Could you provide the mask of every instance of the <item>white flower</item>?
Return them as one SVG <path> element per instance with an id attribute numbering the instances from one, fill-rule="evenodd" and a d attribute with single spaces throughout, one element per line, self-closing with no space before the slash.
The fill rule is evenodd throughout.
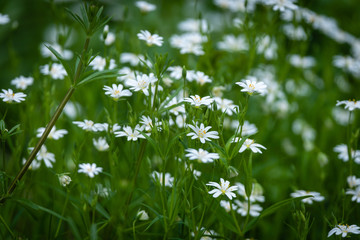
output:
<path id="1" fill-rule="evenodd" d="M 56 130 L 56 128 L 54 125 L 50 132 L 48 136 L 49 139 L 52 139 L 57 140 L 64 137 L 64 135 L 68 134 L 68 131 L 64 129 L 62 129 Z M 36 137 L 40 138 L 43 134 L 45 130 L 46 129 L 42 127 L 38 129 L 37 128 L 37 133 Z"/>
<path id="2" fill-rule="evenodd" d="M 200 148 L 199 150 L 193 149 L 186 149 L 185 151 L 189 153 L 184 156 L 188 157 L 191 160 L 196 160 L 199 162 L 206 163 L 213 162 L 215 159 L 219 159 L 220 157 L 218 153 L 210 153 Z"/>
<path id="3" fill-rule="evenodd" d="M 253 139 L 246 139 L 241 147 L 239 151 L 240 153 L 246 151 L 244 150 L 249 149 L 254 153 L 261 153 L 263 152 L 259 149 L 261 148 L 266 150 L 266 147 L 257 143 L 255 143 Z M 232 142 L 236 142 L 236 143 L 241 141 L 241 138 L 236 137 Z"/>
<path id="4" fill-rule="evenodd" d="M 83 164 L 79 164 L 79 168 L 78 172 L 87 174 L 90 178 L 92 178 L 96 175 L 97 175 L 102 172 L 102 168 L 97 166 L 95 163 L 89 164 L 91 163 L 81 163 Z"/>
<path id="5" fill-rule="evenodd" d="M 183 68 L 180 66 L 173 66 L 171 67 L 170 67 L 166 70 L 170 71 L 170 77 L 175 78 L 173 79 L 178 79 L 178 80 L 182 78 L 182 74 Z"/>
<path id="6" fill-rule="evenodd" d="M 58 80 L 56 79 L 63 80 L 66 75 L 67 77 L 67 74 L 64 68 L 61 64 L 56 63 L 52 63 L 51 66 L 51 68 L 49 64 L 43 65 L 45 66 L 40 66 L 40 72 L 44 75 L 50 75 L 53 79 Z"/>
<path id="7" fill-rule="evenodd" d="M 233 35 L 225 35 L 224 38 L 224 40 L 220 42 L 218 42 L 217 47 L 222 50 L 230 52 L 237 52 L 241 51 L 248 50 L 248 44 L 245 37 L 241 35 L 237 36 L 237 37 Z"/>
<path id="8" fill-rule="evenodd" d="M 246 92 L 250 95 L 252 95 L 254 93 L 259 93 L 260 95 L 264 95 L 267 91 L 266 89 L 267 87 L 265 83 L 263 82 L 257 82 L 257 81 L 256 77 L 250 76 L 248 76 L 247 79 L 241 80 L 243 81 L 239 82 L 234 83 L 244 88 L 240 91 L 242 92 Z"/>
<path id="9" fill-rule="evenodd" d="M 71 177 L 65 174 L 61 174 L 60 176 L 59 174 L 59 181 L 61 185 L 65 187 L 65 186 L 69 185 L 72 180 L 71 181 Z"/>
<path id="10" fill-rule="evenodd" d="M 342 101 L 337 101 L 337 102 L 336 106 L 343 105 L 344 103 L 345 107 L 343 108 L 350 110 L 348 111 L 352 111 L 356 109 L 360 109 L 360 101 L 350 100 L 344 100 Z"/>
<path id="11" fill-rule="evenodd" d="M 7 89 L 9 90 L 2 89 L 2 92 L 4 93 L 0 93 L 0 97 L 4 102 L 9 103 L 15 102 L 20 103 L 21 101 L 25 101 L 25 98 L 27 95 L 21 92 L 17 93 L 14 93 L 12 89 Z"/>
<path id="12" fill-rule="evenodd" d="M 116 101 L 119 100 L 120 97 L 127 96 L 131 96 L 132 94 L 129 90 L 123 89 L 123 85 L 121 84 L 115 85 L 117 84 L 112 84 L 112 87 L 104 85 L 103 90 L 105 90 L 105 95 L 109 95 L 111 97 Z"/>
<path id="13" fill-rule="evenodd" d="M 356 234 L 360 234 L 360 227 L 356 225 L 344 225 L 340 224 L 333 228 L 333 229 L 329 231 L 328 236 L 329 237 L 335 233 L 336 235 L 340 235 L 340 233 L 342 237 L 346 237 L 347 235 L 347 234 L 351 233 Z"/>
<path id="14" fill-rule="evenodd" d="M 171 187 L 173 186 L 174 178 L 170 176 L 172 175 L 169 173 L 165 173 L 165 178 L 163 178 L 163 173 L 160 173 L 156 171 L 153 171 L 151 175 L 154 180 L 162 185 L 164 183 L 165 186 Z"/>
<path id="15" fill-rule="evenodd" d="M 107 151 L 109 148 L 109 146 L 105 138 L 99 137 L 101 138 L 96 139 L 98 140 L 94 139 L 93 140 L 93 144 L 98 151 Z"/>
<path id="16" fill-rule="evenodd" d="M 325 199 L 324 197 L 319 194 L 321 193 L 308 191 L 302 190 L 298 190 L 293 193 L 290 194 L 293 198 L 305 196 L 310 195 L 314 196 L 313 197 L 309 197 L 301 200 L 305 203 L 312 204 L 314 200 L 315 201 L 319 202 L 324 200 Z"/>
<path id="17" fill-rule="evenodd" d="M 149 60 L 145 60 L 144 56 L 142 55 L 138 55 L 131 53 L 129 53 L 125 52 L 120 55 L 120 62 L 123 63 L 128 63 L 132 66 L 136 66 L 140 64 L 144 64 L 141 61 L 147 62 L 145 63 L 150 67 L 152 66 L 151 62 Z"/>
<path id="18" fill-rule="evenodd" d="M 263 202 L 265 201 L 265 197 L 263 195 L 263 189 L 260 184 L 256 183 L 253 183 L 252 186 L 252 191 L 250 197 L 250 202 L 254 202 L 258 201 L 259 202 Z M 238 194 L 244 197 L 247 202 L 247 200 L 248 198 L 246 194 L 245 187 L 243 184 L 239 183 L 235 183 L 236 186 L 238 186 Z"/>
<path id="19" fill-rule="evenodd" d="M 140 74 L 136 76 L 136 80 L 134 80 L 130 79 L 126 81 L 126 85 L 130 87 L 130 89 L 137 92 L 137 91 L 141 91 L 147 96 L 149 95 L 149 91 L 148 89 L 150 84 L 156 83 L 157 79 L 152 73 L 150 75 L 142 74 L 140 76 Z"/>
<path id="20" fill-rule="evenodd" d="M 110 46 L 115 41 L 116 37 L 114 33 L 113 32 L 109 32 L 109 26 L 107 25 L 105 25 L 103 32 L 103 36 L 100 38 L 105 41 L 104 42 L 106 46 Z M 106 37 L 104 40 L 103 37 L 105 33 Z"/>
<path id="21" fill-rule="evenodd" d="M 314 58 L 310 56 L 303 56 L 303 57 L 299 55 L 293 54 L 295 55 L 290 55 L 289 60 L 291 65 L 295 66 L 293 67 L 304 68 L 310 68 L 314 66 L 315 66 L 316 63 Z"/>
<path id="22" fill-rule="evenodd" d="M 195 106 L 197 108 L 201 106 L 201 105 L 210 106 L 210 105 L 214 100 L 209 96 L 201 97 L 198 95 L 191 95 L 190 98 L 184 98 L 184 101 L 187 102 L 191 103 L 191 105 Z"/>
<path id="23" fill-rule="evenodd" d="M 151 34 L 149 31 L 145 30 L 141 30 L 137 35 L 140 40 L 142 40 L 146 41 L 147 45 L 150 46 L 154 45 L 161 46 L 162 46 L 163 42 L 163 38 L 157 34 Z"/>
<path id="24" fill-rule="evenodd" d="M 223 95 L 223 91 L 227 89 L 223 86 L 216 86 L 212 88 L 212 93 L 214 96 L 215 97 L 221 98 Z"/>
<path id="25" fill-rule="evenodd" d="M 171 107 L 178 104 L 182 101 L 178 101 L 175 96 L 174 98 L 171 99 L 165 107 L 166 108 L 170 108 L 169 111 L 171 113 L 175 115 L 176 116 L 178 116 L 180 114 L 185 114 L 185 107 L 183 105 L 179 105 L 175 107 Z M 167 98 L 166 100 L 168 100 Z"/>
<path id="26" fill-rule="evenodd" d="M 4 25 L 10 22 L 10 19 L 8 15 L 6 14 L 0 14 L 0 25 Z"/>
<path id="27" fill-rule="evenodd" d="M 219 138 L 218 133 L 219 132 L 213 131 L 207 131 L 212 128 L 209 126 L 205 127 L 203 123 L 201 123 L 199 128 L 196 123 L 196 125 L 187 125 L 195 132 L 188 133 L 187 136 L 192 136 L 191 139 L 194 139 L 199 138 L 199 139 L 201 143 L 205 143 L 207 141 L 211 141 L 211 139 L 209 138 L 217 139 Z"/>
<path id="28" fill-rule="evenodd" d="M 82 128 L 83 130 L 95 132 L 99 131 L 97 127 L 95 125 L 93 121 L 85 119 L 84 122 L 78 121 L 73 121 L 73 124 L 77 125 L 77 126 Z"/>
<path id="29" fill-rule="evenodd" d="M 106 59 L 101 57 L 102 56 L 96 56 L 93 60 L 89 65 L 90 67 L 91 65 L 93 70 L 103 71 L 105 69 L 106 63 Z"/>
<path id="30" fill-rule="evenodd" d="M 140 138 L 146 139 L 145 138 L 140 132 L 144 130 L 144 128 L 139 126 L 140 125 L 136 125 L 134 129 L 134 130 L 129 126 L 125 126 L 123 129 L 123 131 L 119 131 L 115 132 L 114 131 L 115 137 L 123 137 L 123 136 L 127 137 L 127 141 L 137 141 L 139 137 Z"/>
<path id="31" fill-rule="evenodd" d="M 102 132 L 103 131 L 112 133 L 121 129 L 121 127 L 116 123 L 113 125 L 112 126 L 107 123 L 96 123 L 94 126 L 96 127 L 98 131 Z"/>
<path id="32" fill-rule="evenodd" d="M 13 84 L 18 89 L 24 90 L 29 86 L 33 84 L 34 79 L 32 77 L 28 77 L 20 76 L 16 78 L 11 81 L 12 86 Z"/>
<path id="33" fill-rule="evenodd" d="M 298 6 L 292 3 L 296 2 L 296 0 L 269 0 L 267 1 L 263 1 L 268 5 L 272 5 L 274 11 L 279 10 L 281 12 L 283 12 L 288 9 L 290 10 L 294 10 L 298 8 Z"/>
<path id="34" fill-rule="evenodd" d="M 149 220 L 149 217 L 146 211 L 144 210 L 140 210 L 139 212 L 138 210 L 137 217 L 140 219 L 138 220 L 145 221 Z"/>
<path id="35" fill-rule="evenodd" d="M 151 118 L 146 116 L 142 116 L 141 119 L 140 123 L 143 124 L 143 128 L 144 127 L 146 131 L 151 131 L 151 130 L 154 126 L 154 125 Z M 155 126 L 157 126 L 158 131 L 161 131 L 161 127 L 160 127 L 162 124 L 162 122 L 159 122 L 157 118 L 155 118 Z"/>
<path id="36" fill-rule="evenodd" d="M 195 81 L 201 85 L 204 85 L 206 83 L 210 83 L 213 81 L 208 77 L 210 76 L 204 75 L 206 74 L 200 71 L 197 71 L 192 74 L 191 75 L 192 80 L 191 81 L 195 80 Z"/>
<path id="37" fill-rule="evenodd" d="M 338 158 L 346 162 L 349 160 L 348 147 L 346 144 L 341 144 L 334 147 L 334 152 L 337 152 L 338 154 Z M 360 150 L 355 150 L 351 149 L 351 156 L 354 161 L 359 164 L 360 164 Z"/>
<path id="38" fill-rule="evenodd" d="M 236 194 L 232 192 L 235 191 L 239 188 L 236 186 L 230 186 L 230 182 L 228 181 L 226 181 L 222 178 L 220 178 L 220 184 L 219 184 L 215 182 L 210 182 L 205 185 L 216 187 L 213 190 L 209 191 L 209 194 L 213 194 L 213 197 L 216 198 L 221 195 L 226 195 L 230 200 L 234 197 L 236 197 Z"/>
<path id="39" fill-rule="evenodd" d="M 204 32 L 208 31 L 208 25 L 206 20 L 204 19 L 200 19 L 202 20 L 189 18 L 183 21 L 178 24 L 178 28 L 180 31 L 189 32 Z"/>
<path id="40" fill-rule="evenodd" d="M 231 210 L 231 206 L 229 201 L 221 200 L 220 202 L 220 206 L 224 208 L 226 212 L 230 212 Z M 237 208 L 237 206 L 235 205 L 233 205 L 233 210 L 236 210 Z"/>
<path id="41" fill-rule="evenodd" d="M 54 166 L 51 164 L 55 162 L 55 155 L 52 153 L 48 152 L 46 146 L 44 145 L 39 149 L 41 150 L 37 153 L 36 158 L 39 161 L 44 161 L 45 164 L 47 168 L 51 168 Z M 30 148 L 28 149 L 32 151 L 35 148 Z"/>
<path id="42" fill-rule="evenodd" d="M 236 108 L 237 110 L 238 106 L 234 105 L 232 100 L 227 99 L 223 98 L 215 97 L 214 99 L 217 105 L 218 110 L 219 109 L 223 112 L 230 116 L 232 116 L 233 112 L 236 112 Z"/>
<path id="43" fill-rule="evenodd" d="M 249 123 L 246 119 L 242 127 L 242 136 L 250 136 L 256 134 L 258 130 L 255 124 L 253 124 Z"/>
<path id="44" fill-rule="evenodd" d="M 60 45 L 57 43 L 43 43 L 41 46 L 41 53 L 44 58 L 52 57 L 50 58 L 54 61 L 56 61 L 58 60 L 55 55 L 51 52 L 47 46 L 50 46 L 58 52 L 65 60 L 69 60 L 72 59 L 73 55 L 73 52 L 69 50 L 65 49 Z"/>
<path id="45" fill-rule="evenodd" d="M 111 189 L 108 188 L 103 186 L 102 184 L 96 184 L 96 187 L 95 194 L 99 195 L 99 196 L 104 198 L 108 198 L 111 192 Z"/>
<path id="46" fill-rule="evenodd" d="M 242 202 L 238 200 L 233 201 L 238 205 L 237 212 L 238 213 L 242 216 L 246 216 L 248 214 L 248 210 L 250 216 L 256 217 L 260 215 L 260 213 L 263 209 L 260 205 L 256 204 L 250 204 L 250 208 L 249 210 L 249 206 L 247 202 Z"/>
<path id="47" fill-rule="evenodd" d="M 136 1 L 135 3 L 136 7 L 138 7 L 139 8 L 141 12 L 145 13 L 153 11 L 156 9 L 156 5 L 149 3 L 145 1 Z"/>
<path id="48" fill-rule="evenodd" d="M 351 188 L 355 187 L 360 186 L 360 178 L 356 178 L 356 176 L 348 176 L 347 179 L 348 184 L 350 188 Z"/>
<path id="49" fill-rule="evenodd" d="M 29 170 L 35 170 L 39 169 L 41 165 L 41 161 L 39 161 L 35 158 L 32 162 L 29 167 Z M 23 157 L 22 163 L 24 164 L 26 163 L 26 159 L 24 158 Z M 34 148 L 29 148 L 32 149 Z"/>
<path id="50" fill-rule="evenodd" d="M 355 202 L 360 203 L 360 187 L 358 186 L 355 190 L 353 189 L 348 189 L 346 192 L 346 194 L 351 195 L 353 195 L 351 200 Z"/>

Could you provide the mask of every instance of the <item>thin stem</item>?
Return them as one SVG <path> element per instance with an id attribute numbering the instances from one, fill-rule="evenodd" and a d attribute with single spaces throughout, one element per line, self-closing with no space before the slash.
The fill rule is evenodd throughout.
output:
<path id="1" fill-rule="evenodd" d="M 5 151 L 5 141 L 3 138 L 2 143 L 2 154 L 3 168 L 4 173 L 6 169 Z"/>
<path id="2" fill-rule="evenodd" d="M 352 155 L 351 138 L 352 125 L 351 122 L 351 116 L 352 112 L 350 110 L 349 114 L 348 125 L 348 130 L 347 135 L 348 141 L 347 145 L 348 149 L 346 150 L 348 150 L 349 166 L 349 174 L 351 177 L 352 173 Z"/>
<path id="3" fill-rule="evenodd" d="M 14 239 L 15 239 L 15 235 L 14 234 L 11 230 L 9 226 L 8 226 L 6 222 L 0 214 L 0 220 L 4 225 L 5 227 L 8 231 L 12 237 Z"/>
<path id="4" fill-rule="evenodd" d="M 39 151 L 47 138 L 51 130 L 55 124 L 62 112 L 65 106 L 70 99 L 75 90 L 75 85 L 80 76 L 81 72 L 83 69 L 83 59 L 88 49 L 90 41 L 90 37 L 87 37 L 84 46 L 78 67 L 77 68 L 76 73 L 73 80 L 74 86 L 70 87 L 64 98 L 56 110 L 39 141 L 31 152 L 29 157 L 20 171 L 14 179 L 9 187 L 7 192 L 7 196 L 11 194 L 17 186 L 17 182 L 20 181 L 23 176 L 26 172 Z M 3 197 L 0 201 L 0 203 L 4 203 L 7 198 Z"/>
<path id="5" fill-rule="evenodd" d="M 58 107 L 56 111 L 47 126 L 43 134 L 38 142 L 30 154 L 30 155 L 22 168 L 15 178 L 12 182 L 7 192 L 7 195 L 9 195 L 13 192 L 17 185 L 17 182 L 20 181 L 23 176 L 26 172 L 39 151 L 47 138 L 51 130 L 55 124 L 66 104 L 68 102 L 76 88 L 72 87 L 71 87 Z M 2 198 L 0 202 L 4 202 L 5 198 Z"/>
<path id="6" fill-rule="evenodd" d="M 133 177 L 131 186 L 135 187 L 137 177 L 139 172 L 142 161 L 144 154 L 147 142 L 145 141 L 144 140 L 141 144 L 140 150 L 136 164 L 136 169 L 134 177 Z M 132 199 L 133 193 L 135 191 L 131 191 L 131 192 L 127 200 L 125 210 L 125 218 L 127 217 L 128 209 L 130 203 Z"/>
<path id="7" fill-rule="evenodd" d="M 243 236 L 243 234 L 236 218 L 235 212 L 232 205 L 232 202 L 230 201 L 231 214 L 235 223 L 237 229 L 240 235 Z"/>
<path id="8" fill-rule="evenodd" d="M 68 189 L 64 205 L 62 211 L 61 216 L 63 216 L 68 202 L 69 196 L 69 191 Z M 55 235 L 54 239 L 55 238 L 56 239 L 59 233 L 61 227 L 62 221 L 62 219 L 59 220 L 59 221 Z"/>

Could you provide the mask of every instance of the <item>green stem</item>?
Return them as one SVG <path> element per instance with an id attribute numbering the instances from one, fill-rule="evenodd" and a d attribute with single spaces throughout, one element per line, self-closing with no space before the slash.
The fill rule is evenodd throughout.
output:
<path id="1" fill-rule="evenodd" d="M 232 205 L 232 202 L 230 201 L 231 214 L 235 223 L 237 229 L 240 235 L 243 236 L 243 234 L 236 218 L 235 212 Z"/>
<path id="2" fill-rule="evenodd" d="M 131 186 L 134 187 L 136 183 L 136 181 L 140 168 L 144 154 L 146 147 L 147 142 L 145 141 L 144 140 L 141 144 L 140 150 L 136 164 L 136 170 L 134 176 L 132 180 L 132 182 Z M 131 192 L 127 200 L 125 208 L 125 219 L 126 219 L 128 211 L 128 208 L 130 203 L 132 199 L 133 193 L 135 191 L 131 191 Z"/>
<path id="3" fill-rule="evenodd" d="M 351 177 L 352 173 L 352 152 L 351 141 L 352 143 L 351 135 L 352 127 L 351 120 L 351 116 L 352 112 L 350 110 L 349 114 L 348 125 L 348 130 L 347 135 L 348 141 L 347 145 L 348 149 L 346 150 L 348 150 L 349 166 L 349 174 Z"/>
<path id="4" fill-rule="evenodd" d="M 62 211 L 61 216 L 63 216 L 68 202 L 69 196 L 69 191 L 68 189 L 64 205 Z M 61 227 L 62 221 L 62 219 L 59 220 L 59 221 L 55 235 L 54 239 L 55 238 L 56 239 L 59 233 Z"/>
<path id="5" fill-rule="evenodd" d="M 245 230 L 247 226 L 249 220 L 250 212 L 251 204 L 250 200 L 250 196 L 249 195 L 247 202 L 247 208 L 248 206 L 247 211 L 247 213 L 243 229 Z"/>
<path id="6" fill-rule="evenodd" d="M 4 173 L 6 169 L 5 151 L 5 141 L 3 138 L 2 143 L 2 154 L 3 168 Z"/>
<path id="7" fill-rule="evenodd" d="M 90 37 L 87 37 L 84 46 L 78 67 L 77 68 L 76 73 L 73 80 L 74 86 L 70 87 L 64 98 L 56 110 L 39 141 L 38 142 L 35 147 L 30 154 L 30 155 L 26 162 L 9 187 L 7 192 L 7 196 L 12 194 L 16 187 L 18 181 L 20 181 L 23 176 L 26 172 L 47 138 L 51 130 L 55 124 L 62 112 L 65 106 L 70 99 L 75 90 L 76 83 L 80 76 L 81 72 L 83 69 L 83 59 L 88 49 L 90 41 Z M 0 203 L 4 203 L 7 198 L 6 196 L 0 199 Z"/>
<path id="8" fill-rule="evenodd" d="M 15 239 L 15 235 L 14 234 L 11 230 L 9 226 L 8 226 L 6 222 L 0 214 L 0 220 L 4 225 L 5 227 L 8 231 L 12 237 L 14 239 Z"/>
<path id="9" fill-rule="evenodd" d="M 34 159 L 44 143 L 51 130 L 55 124 L 67 102 L 68 102 L 76 88 L 72 87 L 71 87 L 58 107 L 56 111 L 47 126 L 43 134 L 38 142 L 35 147 L 30 154 L 30 155 L 26 162 L 20 171 L 12 182 L 9 188 L 8 187 L 7 195 L 9 195 L 13 192 L 17 185 L 17 182 L 21 180 L 21 179 L 28 169 Z M 2 202 L 6 199 L 4 197 L 0 202 Z"/>

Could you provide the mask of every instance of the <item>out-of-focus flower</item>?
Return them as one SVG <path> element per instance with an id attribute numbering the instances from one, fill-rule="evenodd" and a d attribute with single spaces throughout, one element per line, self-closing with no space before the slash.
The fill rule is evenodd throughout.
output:
<path id="1" fill-rule="evenodd" d="M 295 10 L 299 7 L 293 3 L 297 1 L 295 0 L 268 0 L 263 2 L 265 2 L 265 4 L 270 5 L 272 6 L 274 11 L 278 11 L 283 12 L 288 9 L 291 10 Z"/>
<path id="2" fill-rule="evenodd" d="M 96 140 L 97 139 L 93 139 L 93 144 L 98 151 L 107 151 L 109 148 L 109 146 L 105 138 L 101 137 Z"/>
<path id="3" fill-rule="evenodd" d="M 2 89 L 2 93 L 0 93 L 0 99 L 7 103 L 14 103 L 12 102 L 21 103 L 19 102 L 25 101 L 25 98 L 27 95 L 21 92 L 15 93 L 14 93 L 12 89 L 7 89 L 9 90 Z"/>
<path id="4" fill-rule="evenodd" d="M 156 10 L 156 5 L 149 3 L 145 1 L 136 1 L 135 3 L 136 7 L 138 7 L 139 8 L 141 12 L 145 13 L 150 12 Z"/>
<path id="5" fill-rule="evenodd" d="M 299 190 L 296 191 L 290 194 L 293 198 L 305 196 L 310 195 L 312 195 L 312 197 L 307 197 L 309 198 L 302 199 L 302 202 L 309 204 L 312 204 L 314 200 L 315 201 L 319 202 L 324 200 L 325 199 L 324 197 L 319 194 L 321 193 L 311 191 Z"/>
<path id="6" fill-rule="evenodd" d="M 149 31 L 145 30 L 141 30 L 137 35 L 140 40 L 144 40 L 147 44 L 149 46 L 155 45 L 160 46 L 162 46 L 163 42 L 163 38 L 157 34 L 151 34 Z"/>
<path id="7" fill-rule="evenodd" d="M 1 14 L 0 12 L 0 25 L 4 25 L 10 22 L 10 19 L 8 15 L 6 14 Z"/>
<path id="8" fill-rule="evenodd" d="M 79 168 L 78 172 L 80 173 L 84 173 L 90 177 L 91 178 L 92 178 L 96 175 L 97 175 L 102 172 L 103 169 L 100 167 L 96 167 L 98 166 L 94 163 L 90 164 L 91 163 L 81 163 L 83 164 L 79 164 Z"/>
<path id="9" fill-rule="evenodd" d="M 89 65 L 90 67 L 91 65 L 93 70 L 103 71 L 105 69 L 106 63 L 106 59 L 101 57 L 102 56 L 96 56 Z"/>
<path id="10" fill-rule="evenodd" d="M 263 195 L 263 189 L 260 184 L 256 183 L 253 183 L 252 186 L 252 191 L 250 195 L 250 202 L 254 202 L 258 201 L 259 202 L 263 202 L 265 201 L 265 197 Z M 243 184 L 239 183 L 235 183 L 236 186 L 238 186 L 238 194 L 244 197 L 247 202 L 247 200 L 248 198 L 246 194 L 245 187 Z"/>
<path id="11" fill-rule="evenodd" d="M 215 97 L 214 99 L 217 105 L 217 108 L 221 110 L 223 112 L 230 116 L 234 115 L 233 114 L 233 112 L 236 112 L 236 108 L 237 110 L 238 106 L 234 105 L 232 100 L 227 99 L 223 98 Z"/>
<path id="12" fill-rule="evenodd" d="M 50 46 L 60 54 L 65 60 L 69 60 L 72 59 L 73 55 L 73 52 L 69 50 L 65 49 L 57 43 L 43 43 L 41 46 L 41 53 L 44 58 L 52 57 L 50 58 L 54 61 L 56 61 L 58 60 L 55 55 L 51 52 L 47 46 Z"/>
<path id="13" fill-rule="evenodd" d="M 246 202 L 242 202 L 238 200 L 236 200 L 234 201 L 237 206 L 238 206 L 237 211 L 241 216 L 247 216 L 248 213 L 248 211 L 250 216 L 256 217 L 260 215 L 260 213 L 263 209 L 260 205 L 256 204 L 250 204 L 250 210 L 249 208 L 249 204 Z"/>
<path id="14" fill-rule="evenodd" d="M 299 55 L 293 54 L 295 55 L 290 55 L 289 59 L 290 63 L 292 66 L 305 69 L 306 68 L 310 68 L 314 66 L 315 66 L 316 62 L 314 58 L 315 57 L 307 56 L 303 56 L 303 57 Z"/>
<path id="15" fill-rule="evenodd" d="M 224 38 L 224 40 L 220 42 L 218 42 L 217 47 L 222 50 L 230 52 L 237 52 L 241 51 L 248 50 L 249 47 L 245 37 L 242 35 L 237 36 L 237 37 L 233 35 L 225 35 Z"/>
<path id="16" fill-rule="evenodd" d="M 146 211 L 144 210 L 140 210 L 139 212 L 138 210 L 137 217 L 140 219 L 138 220 L 145 221 L 149 220 L 149 217 Z"/>
<path id="17" fill-rule="evenodd" d="M 199 128 L 196 123 L 196 125 L 187 125 L 195 132 L 188 133 L 187 136 L 191 136 L 192 138 L 190 139 L 194 139 L 199 138 L 199 139 L 201 143 L 205 143 L 207 141 L 211 141 L 211 139 L 209 138 L 217 139 L 219 138 L 218 133 L 219 132 L 213 131 L 207 131 L 212 128 L 209 126 L 205 127 L 203 123 L 201 123 Z"/>
<path id="18" fill-rule="evenodd" d="M 52 63 L 51 66 L 49 64 L 43 65 L 45 66 L 40 66 L 40 72 L 44 75 L 50 75 L 53 79 L 58 80 L 63 80 L 66 75 L 67 77 L 67 74 L 64 68 L 61 64 L 56 63 Z"/>
<path id="19" fill-rule="evenodd" d="M 28 77 L 20 76 L 16 78 L 11 81 L 11 83 L 13 86 L 14 84 L 17 89 L 25 90 L 28 86 L 32 85 L 34 80 L 33 77 Z"/>
<path id="20" fill-rule="evenodd" d="M 168 187 L 172 187 L 174 182 L 174 178 L 173 177 L 172 178 L 170 173 L 165 173 L 165 178 L 163 174 L 164 173 L 160 173 L 156 171 L 153 171 L 151 174 L 151 175 L 154 180 L 162 185 L 163 184 Z"/>
<path id="21" fill-rule="evenodd" d="M 355 187 L 360 186 L 360 178 L 355 177 L 357 176 L 351 175 L 353 176 L 348 176 L 347 179 L 348 184 L 350 188 L 354 188 Z"/>
<path id="22" fill-rule="evenodd" d="M 337 152 L 338 154 L 338 158 L 344 161 L 345 162 L 349 161 L 348 146 L 345 144 L 341 144 L 334 147 L 334 152 Z M 356 163 L 360 164 L 360 150 L 355 150 L 351 149 L 351 156 Z"/>
<path id="23" fill-rule="evenodd" d="M 232 193 L 238 189 L 238 187 L 236 186 L 230 186 L 230 182 L 228 181 L 226 181 L 222 178 L 220 178 L 220 184 L 215 182 L 210 182 L 205 185 L 216 187 L 213 190 L 209 191 L 209 194 L 213 194 L 213 197 L 216 198 L 220 196 L 221 195 L 226 195 L 231 201 L 234 196 L 235 199 L 236 195 L 235 193 Z"/>
<path id="24" fill-rule="evenodd" d="M 54 166 L 51 164 L 55 162 L 55 155 L 52 153 L 48 152 L 46 146 L 44 145 L 43 144 L 38 153 L 37 152 L 36 159 L 39 161 L 44 161 L 45 164 L 47 168 L 51 168 Z M 28 149 L 31 151 L 35 148 L 32 147 Z"/>
<path id="25" fill-rule="evenodd" d="M 68 131 L 64 129 L 63 129 L 56 130 L 56 128 L 54 125 L 50 132 L 48 136 L 49 139 L 52 139 L 57 140 L 64 137 L 64 135 L 68 134 Z M 46 129 L 42 127 L 38 129 L 37 130 L 37 135 L 36 135 L 39 139 L 42 136 L 45 130 Z"/>
<path id="26" fill-rule="evenodd" d="M 351 195 L 352 195 L 352 196 L 351 200 L 355 202 L 360 203 L 360 188 L 359 186 L 355 189 L 348 189 L 346 192 L 346 194 Z"/>

